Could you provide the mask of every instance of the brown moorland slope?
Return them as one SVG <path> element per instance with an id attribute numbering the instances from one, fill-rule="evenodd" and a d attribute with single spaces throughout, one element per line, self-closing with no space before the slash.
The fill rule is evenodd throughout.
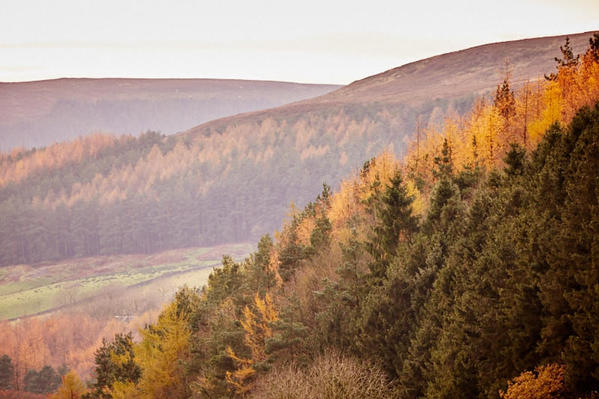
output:
<path id="1" fill-rule="evenodd" d="M 415 108 L 424 106 L 449 100 L 459 101 L 488 93 L 505 77 L 506 61 L 510 71 L 512 85 L 519 86 L 528 80 L 532 82 L 555 70 L 555 57 L 560 56 L 559 47 L 563 45 L 567 36 L 575 53 L 584 51 L 593 32 L 526 39 L 487 44 L 440 55 L 406 64 L 354 82 L 324 95 L 275 108 L 228 117 L 208 122 L 187 131 L 188 134 L 205 133 L 214 130 L 221 130 L 229 124 L 252 123 L 269 118 L 283 119 L 295 117 L 299 114 L 307 112 L 326 112 L 339 106 L 358 105 L 403 104 Z"/>

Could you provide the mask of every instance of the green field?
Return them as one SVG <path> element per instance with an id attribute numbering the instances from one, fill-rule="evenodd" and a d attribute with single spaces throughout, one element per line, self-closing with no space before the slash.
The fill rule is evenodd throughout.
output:
<path id="1" fill-rule="evenodd" d="M 215 247 L 191 248 L 175 250 L 149 255 L 124 255 L 76 259 L 53 263 L 49 262 L 33 265 L 21 265 L 0 267 L 0 320 L 13 319 L 66 308 L 70 308 L 91 312 L 114 313 L 120 314 L 143 311 L 168 301 L 178 287 L 185 285 L 190 286 L 203 286 L 212 268 L 219 265 L 223 254 L 230 255 L 237 259 L 243 258 L 254 249 L 250 244 L 231 244 Z"/>

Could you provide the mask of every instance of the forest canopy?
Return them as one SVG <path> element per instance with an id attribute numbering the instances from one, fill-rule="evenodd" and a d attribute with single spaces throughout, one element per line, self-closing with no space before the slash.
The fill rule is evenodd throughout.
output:
<path id="1" fill-rule="evenodd" d="M 96 361 L 97 380 L 87 397 L 142 398 L 175 397 L 349 397 L 450 398 L 593 397 L 599 389 L 599 291 L 598 248 L 599 238 L 599 85 L 599 38 L 597 34 L 580 60 L 558 60 L 556 73 L 533 93 L 527 86 L 513 93 L 508 80 L 499 85 L 493 103 L 479 103 L 465 119 L 447 120 L 439 135 L 419 137 L 402 163 L 387 151 L 367 161 L 358 173 L 343 182 L 335 193 L 325 184 L 320 194 L 302 210 L 293 208 L 280 233 L 262 238 L 255 253 L 239 264 L 227 256 L 203 289 L 183 288 L 163 311 L 157 322 L 142 329 L 142 338 L 105 362 Z M 123 372 L 107 380 L 105 370 L 122 370 L 131 362 L 141 369 L 140 377 Z M 105 343 L 96 353 L 116 351 L 117 340 Z"/>

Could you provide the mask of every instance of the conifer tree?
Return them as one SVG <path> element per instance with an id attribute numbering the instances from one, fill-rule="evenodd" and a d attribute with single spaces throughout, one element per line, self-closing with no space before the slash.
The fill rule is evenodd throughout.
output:
<path id="1" fill-rule="evenodd" d="M 112 398 L 110 391 L 116 382 L 125 383 L 137 383 L 141 375 L 141 369 L 135 360 L 135 354 L 133 348 L 133 338 L 131 333 L 126 334 L 116 334 L 112 342 L 110 342 L 104 339 L 101 347 L 96 350 L 95 357 L 95 381 L 92 385 L 92 390 L 84 396 L 91 399 L 108 399 Z"/>
<path id="2" fill-rule="evenodd" d="M 418 219 L 413 215 L 411 206 L 413 199 L 408 193 L 403 182 L 401 172 L 397 170 L 384 190 L 374 204 L 376 221 L 366 246 L 373 258 L 370 268 L 373 279 L 379 279 L 385 277 L 392 257 L 396 255 L 400 242 L 408 242 L 417 230 L 418 226 Z"/>
<path id="3" fill-rule="evenodd" d="M 14 372 L 14 366 L 11 358 L 5 354 L 0 357 L 0 389 L 5 390 L 9 389 L 13 386 Z"/>
<path id="4" fill-rule="evenodd" d="M 566 39 L 564 46 L 560 46 L 560 50 L 562 54 L 562 58 L 556 57 L 554 59 L 556 63 L 556 68 L 558 71 L 558 73 L 552 73 L 549 75 L 545 75 L 545 79 L 552 81 L 556 80 L 558 78 L 558 74 L 561 69 L 570 69 L 576 67 L 578 64 L 579 59 L 579 55 L 574 56 L 573 50 L 570 44 L 569 36 Z M 590 42 L 591 48 L 594 43 L 591 37 Z"/>
<path id="5" fill-rule="evenodd" d="M 505 120 L 509 120 L 515 113 L 515 99 L 513 91 L 511 90 L 508 78 L 506 77 L 503 81 L 501 85 L 498 85 L 496 91 L 494 101 L 494 105 L 498 110 L 500 114 Z"/>

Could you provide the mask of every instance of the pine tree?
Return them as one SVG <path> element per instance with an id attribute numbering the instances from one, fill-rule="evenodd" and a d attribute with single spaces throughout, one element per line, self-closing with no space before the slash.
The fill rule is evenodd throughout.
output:
<path id="1" fill-rule="evenodd" d="M 133 338 L 131 333 L 126 334 L 116 334 L 113 341 L 110 342 L 104 339 L 101 347 L 96 350 L 95 355 L 95 366 L 94 370 L 95 380 L 91 388 L 93 389 L 84 397 L 91 399 L 112 399 L 110 392 L 116 382 L 123 383 L 137 383 L 141 375 L 141 369 L 135 360 L 135 354 L 133 348 Z"/>
<path id="2" fill-rule="evenodd" d="M 370 266 L 371 274 L 374 279 L 380 279 L 385 277 L 391 260 L 397 253 L 400 242 L 410 242 L 412 235 L 418 230 L 418 219 L 413 215 L 411 206 L 413 199 L 408 193 L 402 179 L 401 171 L 397 170 L 385 189 L 374 204 L 374 212 L 377 220 L 367 243 L 367 249 L 374 259 Z"/>
<path id="3" fill-rule="evenodd" d="M 14 366 L 12 363 L 12 359 L 7 355 L 5 354 L 0 357 L 0 390 L 4 390 L 11 389 L 13 385 L 14 373 Z"/>
<path id="4" fill-rule="evenodd" d="M 494 101 L 494 105 L 498 110 L 503 119 L 507 121 L 515 115 L 515 99 L 514 94 L 510 87 L 509 78 L 506 77 L 503 81 L 501 85 L 498 85 L 496 91 Z"/>
<path id="5" fill-rule="evenodd" d="M 574 56 L 573 50 L 571 47 L 569 37 L 566 37 L 565 46 L 560 46 L 560 50 L 562 54 L 562 58 L 556 57 L 554 59 L 556 63 L 556 68 L 558 71 L 558 73 L 552 73 L 549 75 L 545 75 L 545 79 L 552 81 L 554 81 L 558 78 L 558 74 L 561 69 L 570 69 L 576 67 L 578 64 L 579 59 L 579 55 Z M 591 37 L 590 42 L 591 48 L 594 43 Z"/>

